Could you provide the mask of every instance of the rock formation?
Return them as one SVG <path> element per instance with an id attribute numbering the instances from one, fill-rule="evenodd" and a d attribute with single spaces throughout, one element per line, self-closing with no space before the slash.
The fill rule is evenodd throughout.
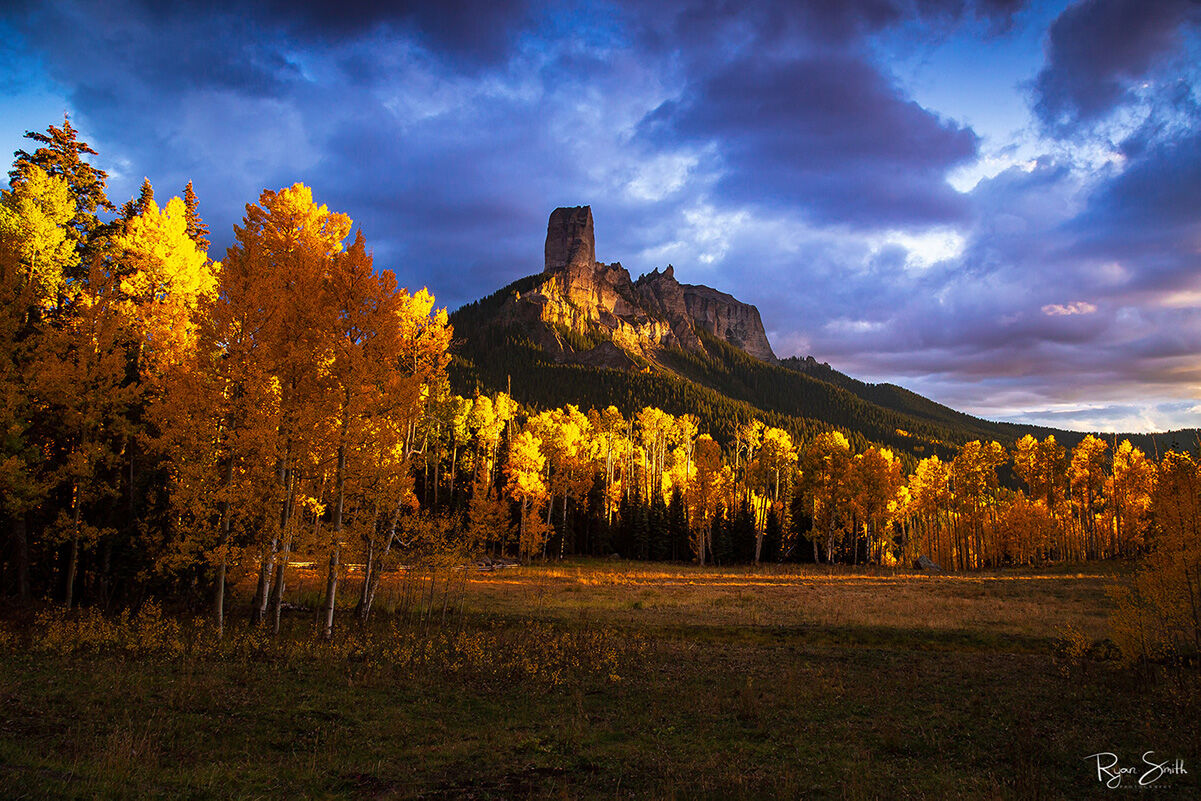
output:
<path id="1" fill-rule="evenodd" d="M 703 285 L 680 284 L 674 277 L 674 268 L 670 265 L 661 273 L 656 270 L 640 279 L 635 285 L 647 305 L 662 314 L 672 325 L 673 331 L 684 348 L 695 351 L 702 347 L 694 327 L 699 327 L 708 333 L 762 360 L 773 362 L 776 358 L 765 333 L 758 310 L 754 305 L 742 303 L 732 296 Z"/>
<path id="2" fill-rule="evenodd" d="M 505 315 L 511 319 L 539 320 L 589 337 L 602 336 L 612 343 L 575 356 L 578 361 L 614 367 L 625 362 L 613 348 L 651 360 L 658 349 L 675 347 L 704 354 L 697 327 L 763 360 L 775 360 L 756 308 L 707 286 L 680 284 L 675 278 L 672 265 L 662 272 L 656 270 L 634 282 L 620 263 L 607 264 L 596 261 L 593 220 L 590 206 L 555 209 L 548 222 L 544 253 L 543 281 L 531 291 L 511 298 Z"/>
<path id="3" fill-rule="evenodd" d="M 545 273 L 556 273 L 569 270 L 586 273 L 591 271 L 595 264 L 595 241 L 592 215 L 590 206 L 556 208 L 549 219 L 545 244 Z"/>
<path id="4" fill-rule="evenodd" d="M 674 268 L 670 265 L 661 273 L 656 269 L 649 274 L 640 278 L 634 285 L 645 308 L 668 320 L 673 334 L 681 346 L 693 352 L 703 352 L 703 347 L 693 327 L 693 321 L 689 314 L 683 287 L 674 277 Z"/>
<path id="5" fill-rule="evenodd" d="M 775 361 L 776 357 L 767 338 L 757 307 L 739 301 L 730 295 L 703 285 L 682 285 L 683 295 L 688 314 L 694 323 L 718 338 L 764 361 Z"/>

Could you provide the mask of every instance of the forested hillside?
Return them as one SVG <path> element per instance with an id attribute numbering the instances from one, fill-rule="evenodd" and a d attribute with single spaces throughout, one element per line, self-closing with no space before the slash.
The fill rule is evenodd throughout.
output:
<path id="1" fill-rule="evenodd" d="M 722 442 L 729 442 L 739 422 L 756 417 L 788 431 L 799 442 L 806 442 L 822 431 L 840 429 L 860 448 L 869 440 L 912 458 L 953 455 L 962 444 L 975 439 L 993 439 L 1010 446 L 1026 434 L 1040 439 L 1050 435 L 1071 448 L 1081 441 L 1086 433 L 983 420 L 954 410 L 892 384 L 865 384 L 812 359 L 788 358 L 773 364 L 756 358 L 698 329 L 706 353 L 700 354 L 679 348 L 661 348 L 652 359 L 630 357 L 626 367 L 611 367 L 588 358 L 609 342 L 604 329 L 595 328 L 586 336 L 549 323 L 509 320 L 500 315 L 506 299 L 531 291 L 546 279 L 543 275 L 532 275 L 517 281 L 480 300 L 461 307 L 449 316 L 457 335 L 449 375 L 459 393 L 510 391 L 515 399 L 541 409 L 572 403 L 600 408 L 612 404 L 626 412 L 652 404 L 676 414 L 697 414 L 703 429 Z M 1150 453 L 1195 446 L 1196 429 L 1154 435 L 1138 434 L 1106 435 L 1115 443 L 1124 439 Z"/>

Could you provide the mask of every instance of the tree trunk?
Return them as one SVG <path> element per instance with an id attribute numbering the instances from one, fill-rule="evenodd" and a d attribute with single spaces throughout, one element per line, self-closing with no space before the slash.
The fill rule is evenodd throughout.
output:
<path id="1" fill-rule="evenodd" d="M 390 531 L 388 541 L 383 552 L 377 561 L 377 565 L 372 575 L 369 589 L 366 596 L 366 601 L 363 612 L 362 619 L 365 624 L 369 617 L 381 578 L 383 561 L 388 555 L 395 538 L 395 528 Z"/>
<path id="2" fill-rule="evenodd" d="M 345 444 L 339 444 L 335 491 L 336 495 L 334 525 L 324 608 L 324 621 L 323 636 L 327 639 L 331 639 L 335 608 L 343 517 L 346 452 Z M 347 429 L 347 422 L 343 420 L 343 440 Z"/>
<path id="3" fill-rule="evenodd" d="M 518 550 L 519 558 L 524 558 L 527 544 L 525 534 L 527 518 L 528 498 L 523 497 L 522 499 L 519 520 L 519 535 Z"/>
<path id="4" fill-rule="evenodd" d="M 72 608 L 74 599 L 74 588 L 78 562 L 80 543 L 80 531 L 81 505 L 79 501 L 79 491 L 77 486 L 73 491 L 74 501 L 72 538 L 66 575 L 65 605 L 68 610 Z"/>
<path id="5" fill-rule="evenodd" d="M 269 545 L 264 542 L 260 550 L 260 563 L 258 580 L 251 612 L 251 625 L 259 625 L 264 618 L 266 613 L 271 585 L 271 574 L 274 568 L 275 558 L 279 545 L 279 540 L 277 536 L 272 539 Z"/>
<path id="6" fill-rule="evenodd" d="M 224 622 L 224 603 L 227 562 L 227 550 L 230 536 L 231 524 L 230 504 L 228 497 L 221 503 L 221 536 L 219 548 L 221 555 L 217 570 L 214 592 L 214 606 L 213 610 L 219 638 L 223 636 Z M 226 463 L 224 481 L 224 488 L 227 494 L 232 483 L 233 460 L 231 456 Z"/>
<path id="7" fill-rule="evenodd" d="M 440 468 L 441 460 L 440 455 L 441 449 L 439 435 L 440 437 L 440 429 L 435 438 L 434 452 L 433 489 L 433 507 L 435 510 L 438 506 L 439 496 Z"/>
<path id="8" fill-rule="evenodd" d="M 292 538 L 291 521 L 293 506 L 295 475 L 294 471 L 288 468 L 284 470 L 285 476 L 286 496 L 281 508 L 280 530 L 283 544 L 276 564 L 274 585 L 271 589 L 269 607 L 272 611 L 272 629 L 274 634 L 279 634 L 283 595 L 285 588 L 286 572 L 290 559 L 290 549 Z"/>
<path id="9" fill-rule="evenodd" d="M 370 584 L 377 568 L 375 564 L 374 553 L 374 542 L 372 538 L 367 538 L 366 542 L 367 548 L 366 558 L 359 593 L 359 597 L 355 611 L 356 617 L 363 623 L 366 619 L 366 607 Z"/>
<path id="10" fill-rule="evenodd" d="M 337 588 L 340 551 L 340 545 L 335 541 L 331 550 L 328 565 L 327 583 L 326 594 L 323 609 L 323 637 L 328 640 L 332 637 L 332 631 Z"/>
<path id="11" fill-rule="evenodd" d="M 213 611 L 216 623 L 218 639 L 223 637 L 224 619 L 224 604 L 226 573 L 227 566 L 225 549 L 222 547 L 220 561 L 217 567 L 215 582 L 213 605 Z"/>
<path id="12" fill-rule="evenodd" d="M 565 550 L 567 534 L 568 504 L 568 498 L 566 486 L 565 486 L 563 498 L 562 525 L 562 529 L 560 541 L 560 546 L 559 559 L 562 561 L 565 557 Z"/>
<path id="13" fill-rule="evenodd" d="M 272 628 L 273 634 L 278 635 L 280 630 L 283 594 L 285 590 L 286 570 L 289 564 L 290 557 L 291 535 L 285 537 L 279 558 L 276 563 L 274 584 L 271 590 L 269 606 L 272 613 Z"/>
<path id="14" fill-rule="evenodd" d="M 12 534 L 18 599 L 23 604 L 27 603 L 31 598 L 29 579 L 29 556 L 27 526 L 27 517 L 23 513 L 18 515 L 13 525 Z"/>

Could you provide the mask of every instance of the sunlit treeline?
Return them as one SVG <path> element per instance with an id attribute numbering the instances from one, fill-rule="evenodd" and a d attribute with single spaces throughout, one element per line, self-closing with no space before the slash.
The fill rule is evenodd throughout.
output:
<path id="1" fill-rule="evenodd" d="M 700 431 L 693 415 L 673 416 L 650 406 L 626 418 L 615 407 L 584 412 L 571 405 L 519 418 L 515 405 L 502 393 L 494 398 L 450 399 L 443 418 L 433 418 L 419 484 L 425 501 L 476 507 L 495 492 L 521 505 L 513 535 L 502 526 L 474 531 L 477 540 L 500 551 L 514 543 L 522 555 L 611 552 L 638 558 L 694 559 L 698 562 L 790 560 L 882 564 L 910 563 L 923 553 L 948 568 L 960 569 L 1106 558 L 1139 553 L 1146 547 L 1157 473 L 1156 462 L 1124 440 L 1116 446 L 1090 435 L 1069 452 L 1049 436 L 1041 442 L 1027 435 L 1010 450 L 997 443 L 968 442 L 949 462 L 934 456 L 921 460 L 909 476 L 890 449 L 871 446 L 855 454 L 842 432 L 827 432 L 800 446 L 784 430 L 748 420 L 724 446 Z M 1015 477 L 1014 488 L 1003 486 L 1001 474 Z M 498 450 L 506 454 L 501 465 L 494 463 Z M 475 482 L 463 480 L 479 467 Z"/>
<path id="2" fill-rule="evenodd" d="M 1149 550 L 1187 482 L 1179 476 L 1198 469 L 1188 454 L 1167 453 L 1159 463 L 1131 445 L 1088 437 L 1069 452 L 1053 440 L 1024 437 L 1010 450 L 997 443 L 967 442 L 950 461 L 927 457 L 910 470 L 886 447 L 852 447 L 847 435 L 831 430 L 798 444 L 786 430 L 745 419 L 720 443 L 690 414 L 672 415 L 652 406 L 635 410 L 525 409 L 504 393 L 456 396 L 445 378 L 454 332 L 428 292 L 400 289 L 391 271 L 375 269 L 361 233 L 351 238 L 352 221 L 316 203 L 304 185 L 264 193 L 247 210 L 222 261 L 213 261 L 192 188 L 160 206 L 149 183 L 118 211 L 105 196 L 105 175 L 82 159 L 90 150 L 67 124 L 30 136 L 42 147 L 19 153 L 0 204 L 0 515 L 9 532 L 0 567 L 9 594 L 102 606 L 150 597 L 208 598 L 220 626 L 231 584 L 252 587 L 251 618 L 277 628 L 291 565 L 308 562 L 324 576 L 320 621 L 331 632 L 341 584 L 354 564 L 357 614 L 366 618 L 385 573 L 434 561 L 451 566 L 482 552 L 540 559 L 584 554 L 715 563 L 796 561 L 907 564 L 923 554 L 952 569 L 1107 558 Z"/>
<path id="3" fill-rule="evenodd" d="M 326 568 L 325 631 L 331 627 L 347 543 L 366 567 L 359 603 L 365 615 L 379 580 L 374 570 L 398 539 L 398 519 L 416 510 L 411 466 L 421 446 L 422 426 L 433 399 L 445 396 L 445 370 L 451 331 L 429 293 L 400 290 L 391 272 L 375 270 L 361 233 L 350 242 L 351 220 L 316 203 L 304 185 L 264 193 L 247 211 L 222 262 L 212 261 L 192 190 L 159 206 L 149 183 L 118 212 L 105 196 L 105 175 L 81 158 L 90 151 L 68 124 L 28 136 L 42 146 L 31 154 L 20 150 L 0 205 L 0 351 L 1 513 L 9 531 L 3 565 L 7 588 L 22 599 L 43 595 L 67 604 L 133 602 L 148 594 L 211 589 L 214 617 L 222 624 L 229 571 L 255 581 L 254 618 L 280 615 L 287 564 L 297 549 L 320 555 Z M 411 550 L 446 535 L 446 525 L 408 526 Z M 105 209 L 116 214 L 106 223 L 96 213 Z"/>

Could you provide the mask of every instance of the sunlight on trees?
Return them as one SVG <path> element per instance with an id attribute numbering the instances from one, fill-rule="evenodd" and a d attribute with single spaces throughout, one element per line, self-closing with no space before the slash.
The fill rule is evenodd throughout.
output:
<path id="1" fill-rule="evenodd" d="M 102 223 L 105 176 L 81 158 L 92 151 L 67 124 L 30 137 L 44 147 L 17 155 L 10 188 L 0 193 L 0 511 L 10 539 L 0 566 L 21 603 L 42 595 L 64 605 L 104 606 L 154 594 L 209 598 L 218 633 L 223 629 L 229 585 L 253 586 L 252 620 L 276 631 L 296 560 L 319 565 L 324 578 L 319 631 L 331 637 L 345 580 L 354 570 L 358 619 L 365 621 L 384 575 L 416 570 L 448 571 L 485 552 L 529 559 L 582 553 L 715 564 L 797 561 L 907 566 L 921 555 L 958 570 L 1143 556 L 1143 568 L 1119 604 L 1124 650 L 1150 659 L 1196 655 L 1201 634 L 1201 478 L 1193 455 L 1169 451 L 1157 462 L 1132 445 L 1085 435 L 1071 448 L 1026 434 L 1014 444 L 968 441 L 916 460 L 837 429 L 785 430 L 752 418 L 737 421 L 719 441 L 698 416 L 656 408 L 527 408 L 504 392 L 455 395 L 447 377 L 455 333 L 429 291 L 400 288 L 392 271 L 377 268 L 362 232 L 300 184 L 263 194 L 247 208 L 223 261 L 213 261 L 193 188 L 159 206 L 149 181 L 112 222 Z"/>

